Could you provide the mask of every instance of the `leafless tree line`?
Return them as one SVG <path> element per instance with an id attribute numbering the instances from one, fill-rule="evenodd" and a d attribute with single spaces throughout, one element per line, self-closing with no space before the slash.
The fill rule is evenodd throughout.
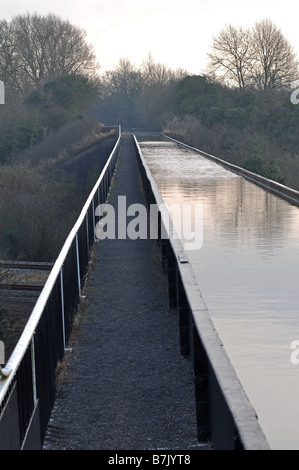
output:
<path id="1" fill-rule="evenodd" d="M 141 92 L 141 91 L 154 86 L 158 87 L 162 87 L 178 81 L 183 78 L 189 73 L 182 69 L 173 70 L 166 65 L 155 61 L 151 53 L 149 53 L 147 57 L 138 68 L 134 65 L 130 59 L 126 58 L 121 58 L 118 64 L 115 68 L 104 73 L 101 77 L 101 82 L 103 93 L 107 96 L 116 93 L 121 93 L 125 96 L 128 96 L 132 93 Z"/>
<path id="2" fill-rule="evenodd" d="M 155 61 L 151 53 L 149 53 L 140 66 L 135 66 L 133 62 L 126 58 L 121 58 L 117 66 L 113 69 L 105 72 L 99 77 L 99 81 L 101 97 L 98 108 L 99 118 L 107 122 L 112 123 L 116 121 L 121 122 L 124 127 L 149 127 L 159 128 L 172 111 L 173 99 L 176 87 L 179 81 L 188 75 L 188 72 L 182 69 L 173 69 L 162 63 Z"/>
<path id="3" fill-rule="evenodd" d="M 98 66 L 95 53 L 92 46 L 87 42 L 85 31 L 52 14 L 45 16 L 33 14 L 15 16 L 11 21 L 1 20 L 0 25 L 0 77 L 8 88 L 18 91 L 25 91 L 30 85 L 35 85 L 63 74 L 77 73 L 83 75 L 94 74 Z"/>
<path id="4" fill-rule="evenodd" d="M 230 25 L 221 30 L 218 36 L 213 39 L 211 50 L 209 56 L 208 74 L 223 78 L 230 84 L 243 88 L 253 86 L 261 90 L 271 90 L 278 89 L 290 86 L 291 82 L 297 80 L 299 75 L 298 70 L 298 61 L 291 45 L 283 35 L 280 29 L 272 23 L 269 18 L 255 24 L 253 28 L 247 29 Z"/>

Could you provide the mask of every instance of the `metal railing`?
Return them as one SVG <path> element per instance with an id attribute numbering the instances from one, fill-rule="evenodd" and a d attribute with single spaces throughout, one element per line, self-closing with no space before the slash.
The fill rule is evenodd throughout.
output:
<path id="1" fill-rule="evenodd" d="M 160 210 L 160 225 L 159 229 L 161 250 L 162 256 L 162 263 L 168 276 L 169 305 L 177 311 L 179 320 L 180 332 L 180 346 L 182 355 L 190 357 L 191 367 L 194 380 L 197 422 L 197 435 L 200 442 L 207 441 L 212 443 L 215 449 L 225 449 L 268 450 L 269 446 L 253 409 L 218 336 L 201 293 L 191 266 L 184 252 L 182 244 L 173 227 L 154 179 L 147 165 L 137 140 L 134 135 L 135 146 L 146 198 L 148 204 L 156 204 Z"/>
<path id="2" fill-rule="evenodd" d="M 90 250 L 96 239 L 96 228 L 95 211 L 98 205 L 106 200 L 119 152 L 120 144 L 121 130 L 119 126 L 117 142 L 98 180 L 89 196 L 54 265 L 21 336 L 16 346 L 4 368 L 0 370 L 0 450 L 27 449 L 41 449 L 48 423 L 55 399 L 55 375 L 58 362 L 63 360 L 66 346 L 71 332 L 74 315 L 80 300 L 82 284 L 88 267 Z"/>

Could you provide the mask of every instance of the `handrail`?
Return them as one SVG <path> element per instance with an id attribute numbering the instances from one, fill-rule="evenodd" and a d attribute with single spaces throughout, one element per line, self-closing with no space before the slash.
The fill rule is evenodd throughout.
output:
<path id="1" fill-rule="evenodd" d="M 86 259 L 85 249 L 89 252 L 90 245 L 89 234 L 89 212 L 92 210 L 91 217 L 95 218 L 95 202 L 100 200 L 100 187 L 103 193 L 103 199 L 106 198 L 120 146 L 121 130 L 120 125 L 118 128 L 118 139 L 98 179 L 84 205 L 77 220 L 67 238 L 58 256 L 21 335 L 9 359 L 4 368 L 0 369 L 0 425 L 1 423 L 1 416 L 8 400 L 7 396 L 12 390 L 14 383 L 18 381 L 17 374 L 23 360 L 27 362 L 27 367 L 32 378 L 30 385 L 33 397 L 29 397 L 35 402 L 37 401 L 36 390 L 37 386 L 36 381 L 36 372 L 34 345 L 36 331 L 49 301 L 55 289 L 58 290 L 55 301 L 64 314 L 64 288 L 63 286 L 65 281 L 63 272 L 70 252 L 76 247 L 76 266 L 71 269 L 76 272 L 76 277 L 72 271 L 73 280 L 76 279 L 78 285 L 75 290 L 79 295 L 79 299 L 81 294 L 81 283 L 82 279 L 80 262 L 79 257 Z M 65 346 L 65 328 L 64 319 L 59 319 L 59 326 L 54 326 L 60 334 L 64 336 L 64 348 Z M 79 253 L 79 237 L 83 229 L 84 233 L 84 248 Z M 57 357 L 61 354 L 60 350 L 63 347 L 59 345 L 52 348 L 60 351 L 55 351 Z M 93 241 L 95 238 L 95 220 L 93 220 Z M 29 362 L 25 355 L 30 354 Z M 56 359 L 48 358 L 49 362 Z M 21 438 L 24 438 L 25 428 Z M 30 418 L 26 416 L 26 423 Z M 31 408 L 27 414 L 32 412 Z M 28 365 L 31 361 L 31 366 Z M 48 364 L 43 364 L 47 367 Z"/>
<path id="2" fill-rule="evenodd" d="M 181 352 L 191 357 L 195 384 L 197 406 L 198 436 L 211 441 L 218 448 L 240 448 L 248 450 L 269 450 L 269 445 L 259 423 L 255 412 L 237 376 L 215 328 L 199 287 L 191 265 L 184 251 L 181 241 L 177 235 L 170 219 L 155 181 L 145 160 L 135 135 L 134 140 L 144 184 L 147 188 L 150 199 L 155 201 L 160 211 L 162 224 L 168 236 L 162 242 L 167 243 L 164 247 L 164 254 L 166 252 L 168 275 L 171 280 L 171 291 L 170 300 L 173 306 L 177 308 L 181 327 Z"/>
<path id="3" fill-rule="evenodd" d="M 12 375 L 13 371 L 17 368 L 18 364 L 22 358 L 29 343 L 45 306 L 46 302 L 59 274 L 67 254 L 79 228 L 84 220 L 87 210 L 90 205 L 96 191 L 106 172 L 113 154 L 119 143 L 119 138 L 116 144 L 91 193 L 86 201 L 76 222 L 68 236 L 60 252 L 48 277 L 40 296 L 39 296 L 21 336 L 6 365 L 5 368 L 1 369 L 5 374 Z M 4 383 L 6 387 L 1 387 L 2 383 L 0 381 L 0 401 L 4 390 L 9 386 L 9 379 Z"/>

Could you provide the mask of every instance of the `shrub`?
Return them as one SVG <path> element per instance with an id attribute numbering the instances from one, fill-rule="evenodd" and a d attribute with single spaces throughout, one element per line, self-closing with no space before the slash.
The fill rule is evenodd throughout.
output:
<path id="1" fill-rule="evenodd" d="M 0 208 L 0 218 L 1 222 L 0 233 L 0 258 L 37 261 L 54 261 L 76 217 L 84 199 L 82 192 L 74 181 L 65 180 L 55 181 L 48 180 L 34 168 L 24 164 L 15 166 L 2 166 L 0 172 L 0 189 L 1 193 Z"/>

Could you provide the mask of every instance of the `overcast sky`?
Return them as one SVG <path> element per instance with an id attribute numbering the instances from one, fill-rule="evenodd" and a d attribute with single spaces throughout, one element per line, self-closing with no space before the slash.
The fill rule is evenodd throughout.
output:
<path id="1" fill-rule="evenodd" d="M 151 51 L 154 61 L 160 61 L 172 68 L 182 68 L 199 75 L 204 70 L 207 63 L 207 55 L 213 36 L 217 36 L 220 30 L 228 24 L 236 26 L 253 26 L 255 22 L 269 17 L 282 31 L 293 47 L 299 57 L 299 7 L 298 0 L 141 0 L 51 0 L 51 2 L 42 0 L 1 0 L 1 18 L 9 19 L 18 14 L 38 12 L 42 14 L 53 13 L 84 29 L 87 33 L 88 40 L 94 47 L 103 71 L 114 68 L 118 63 L 119 58 L 128 58 L 138 67 Z"/>

